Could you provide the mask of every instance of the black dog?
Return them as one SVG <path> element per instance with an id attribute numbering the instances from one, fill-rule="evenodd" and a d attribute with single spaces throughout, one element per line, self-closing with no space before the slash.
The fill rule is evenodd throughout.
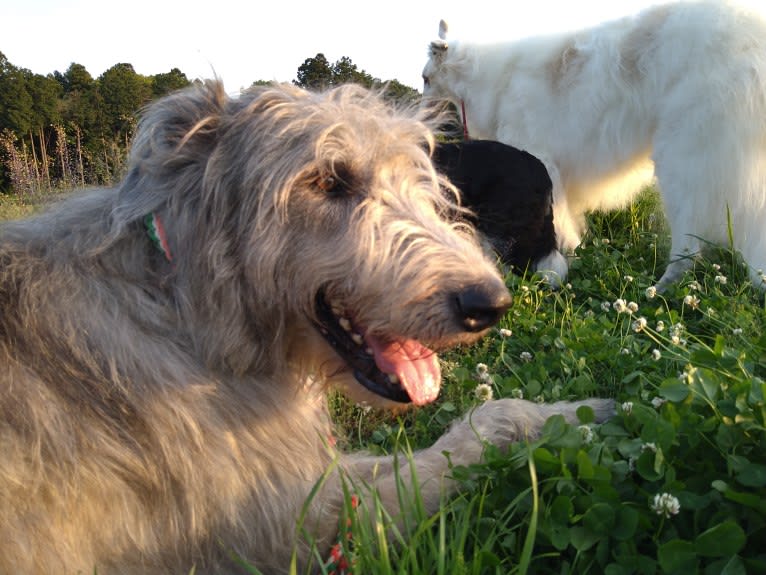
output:
<path id="1" fill-rule="evenodd" d="M 433 158 L 437 170 L 446 175 L 460 191 L 463 204 L 475 213 L 472 222 L 497 253 L 503 263 L 511 266 L 514 272 L 521 274 L 528 270 L 553 271 L 555 276 L 547 278 L 555 285 L 565 278 L 557 274 L 565 273 L 566 263 L 558 249 L 553 220 L 552 181 L 543 163 L 533 155 L 503 143 L 489 140 L 466 140 L 459 143 L 438 143 Z"/>

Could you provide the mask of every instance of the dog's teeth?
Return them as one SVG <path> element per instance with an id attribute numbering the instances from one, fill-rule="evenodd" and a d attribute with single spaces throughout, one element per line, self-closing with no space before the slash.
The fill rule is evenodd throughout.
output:
<path id="1" fill-rule="evenodd" d="M 333 304 L 331 307 L 332 313 L 336 316 L 341 316 L 342 314 L 342 309 L 338 306 Z"/>
<path id="2" fill-rule="evenodd" d="M 351 329 L 351 325 L 350 320 L 346 319 L 348 318 L 341 317 L 338 321 L 343 330 L 348 331 L 352 330 Z"/>
<path id="3" fill-rule="evenodd" d="M 352 341 L 358 345 L 362 345 L 363 341 L 363 339 L 361 335 L 357 333 L 352 333 L 350 337 L 351 337 Z"/>
<path id="4" fill-rule="evenodd" d="M 389 373 L 387 376 L 389 380 L 392 384 L 397 384 L 399 383 L 399 379 L 397 375 Z"/>

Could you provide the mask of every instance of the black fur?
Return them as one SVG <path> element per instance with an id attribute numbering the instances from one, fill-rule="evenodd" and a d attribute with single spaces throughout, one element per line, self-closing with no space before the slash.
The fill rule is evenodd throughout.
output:
<path id="1" fill-rule="evenodd" d="M 534 271 L 536 262 L 558 248 L 553 223 L 552 196 L 552 182 L 543 163 L 533 155 L 505 144 L 489 140 L 466 140 L 458 143 L 438 143 L 433 157 L 435 166 L 460 190 L 463 204 L 474 212 L 473 223 L 493 247 L 504 264 L 513 266 L 513 272 L 523 274 L 527 269 Z"/>

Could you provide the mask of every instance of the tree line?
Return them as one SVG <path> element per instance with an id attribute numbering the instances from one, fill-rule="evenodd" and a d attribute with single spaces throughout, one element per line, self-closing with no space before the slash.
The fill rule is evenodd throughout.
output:
<path id="1" fill-rule="evenodd" d="M 117 63 L 95 79 L 82 64 L 72 63 L 66 71 L 43 75 L 15 66 L 0 51 L 0 193 L 12 192 L 24 195 L 77 186 L 110 184 L 121 176 L 130 142 L 136 126 L 140 110 L 152 100 L 193 83 L 180 69 L 174 68 L 168 72 L 147 76 L 136 73 L 131 63 Z M 361 70 L 346 56 L 331 64 L 321 52 L 314 57 L 308 58 L 299 66 L 293 83 L 308 89 L 322 89 L 350 82 L 384 90 L 386 97 L 395 100 L 411 100 L 420 96 L 417 91 L 394 80 L 384 82 Z M 253 85 L 270 83 L 259 79 Z"/>

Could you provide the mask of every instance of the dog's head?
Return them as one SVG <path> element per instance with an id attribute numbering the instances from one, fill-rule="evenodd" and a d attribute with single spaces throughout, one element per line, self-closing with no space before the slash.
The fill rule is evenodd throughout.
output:
<path id="1" fill-rule="evenodd" d="M 208 337 L 198 343 L 209 362 L 242 372 L 288 367 L 342 386 L 360 399 L 425 404 L 437 396 L 440 380 L 436 351 L 477 340 L 506 311 L 511 298 L 493 263 L 485 257 L 472 227 L 449 220 L 458 206 L 446 190 L 455 189 L 435 172 L 430 159 L 434 126 L 441 121 L 413 108 L 398 110 L 385 103 L 379 95 L 352 85 L 316 94 L 283 84 L 255 89 L 229 99 L 217 83 L 172 95 L 149 110 L 140 127 L 117 213 L 122 214 L 161 213 L 175 259 L 170 273 L 184 298 L 178 304 L 209 326 Z"/>
<path id="2" fill-rule="evenodd" d="M 447 41 L 448 24 L 442 19 L 439 24 L 439 38 L 430 43 L 428 49 L 428 59 L 422 72 L 423 86 L 423 102 L 430 103 L 440 100 L 447 100 L 457 103 L 460 99 L 455 89 L 460 83 L 463 70 L 467 65 L 460 46 L 459 42 Z"/>

